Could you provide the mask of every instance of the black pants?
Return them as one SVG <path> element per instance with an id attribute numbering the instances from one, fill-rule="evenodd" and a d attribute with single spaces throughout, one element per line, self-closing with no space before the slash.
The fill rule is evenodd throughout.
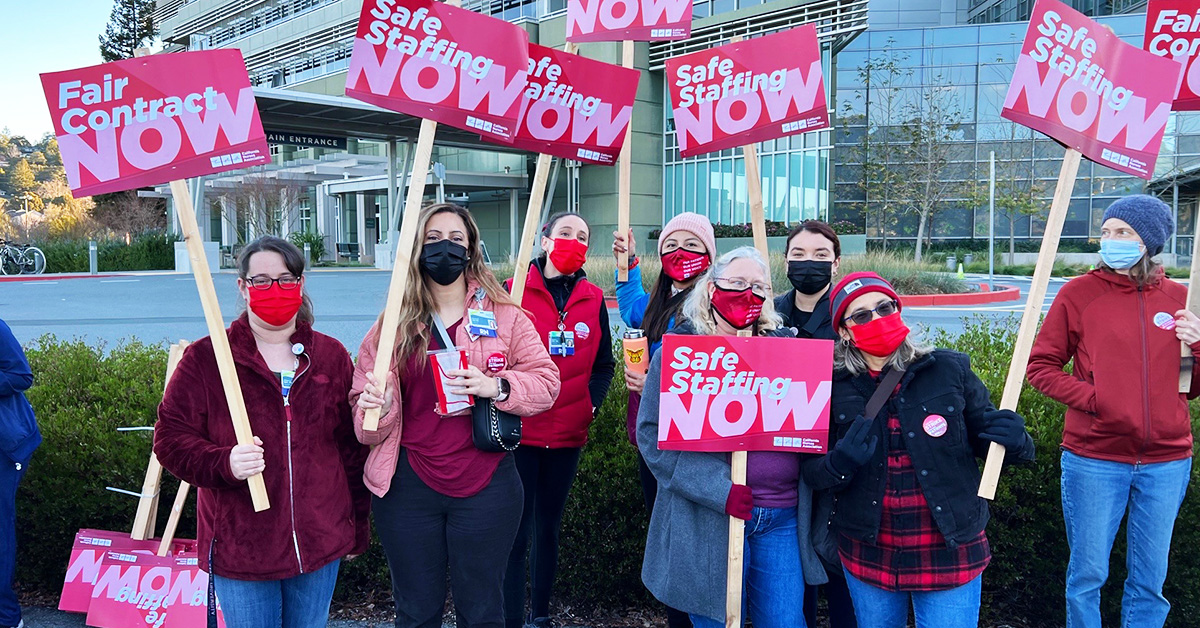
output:
<path id="1" fill-rule="evenodd" d="M 512 456 L 505 456 L 488 485 L 476 495 L 466 498 L 455 498 L 442 495 L 425 484 L 411 468 L 406 451 L 402 451 L 395 476 L 386 497 L 373 497 L 374 521 L 391 570 L 397 628 L 441 628 L 446 599 L 446 572 L 448 567 L 459 628 L 500 628 L 503 624 L 503 581 L 505 566 L 520 520 L 523 496 L 521 484 Z"/>
<path id="2" fill-rule="evenodd" d="M 639 451 L 638 458 L 639 474 L 644 500 L 648 513 L 652 513 L 657 494 L 657 480 L 646 464 Z M 666 611 L 668 623 L 668 628 L 692 628 L 692 623 L 688 614 L 670 607 L 666 607 Z"/>
<path id="3" fill-rule="evenodd" d="M 529 556 L 530 590 L 530 618 L 549 617 L 549 602 L 557 568 L 559 533 L 567 499 L 576 474 L 582 448 L 549 449 L 523 446 L 514 451 L 516 465 L 525 493 L 524 509 L 518 533 L 509 558 L 505 582 L 505 620 L 508 628 L 518 628 L 523 624 L 525 595 L 526 554 Z"/>
<path id="4" fill-rule="evenodd" d="M 830 580 L 826 585 L 814 586 L 805 586 L 804 612 L 806 624 L 811 627 L 815 627 L 818 603 L 818 589 L 823 590 L 826 598 L 831 628 L 858 628 L 852 602 L 844 574 L 840 568 L 826 568 Z"/>

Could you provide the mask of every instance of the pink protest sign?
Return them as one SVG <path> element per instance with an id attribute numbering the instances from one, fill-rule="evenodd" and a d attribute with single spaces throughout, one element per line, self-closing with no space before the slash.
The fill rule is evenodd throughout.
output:
<path id="1" fill-rule="evenodd" d="M 1178 110 L 1200 110 L 1200 64 L 1195 63 L 1200 45 L 1200 0 L 1150 0 L 1147 9 L 1143 47 L 1152 54 L 1173 59 L 1185 67 L 1179 78 L 1173 109 Z"/>
<path id="2" fill-rule="evenodd" d="M 1077 150 L 1098 164 L 1146 179 L 1152 178 L 1181 68 L 1180 64 L 1125 43 L 1102 25 L 1056 0 L 1037 0 L 1001 116 L 1041 132 Z"/>
<path id="3" fill-rule="evenodd" d="M 820 53 L 815 26 L 807 24 L 786 31 L 671 58 L 665 62 L 680 155 L 686 157 L 829 127 L 829 120 Z"/>
<path id="4" fill-rule="evenodd" d="M 626 40 L 643 41 L 676 40 L 690 38 L 693 7 L 693 0 L 567 0 L 566 40 L 573 42 L 620 41 Z"/>
<path id="5" fill-rule="evenodd" d="M 364 2 L 348 72 L 345 93 L 360 100 L 395 111 L 479 133 L 485 137 L 507 143 L 513 138 L 526 80 L 529 38 L 525 30 L 511 23 L 433 0 L 376 0 Z"/>
<path id="6" fill-rule="evenodd" d="M 70 188 L 76 196 L 113 192 L 269 163 L 268 148 L 244 62 L 239 50 L 213 50 L 141 57 L 61 72 L 40 75 Z"/>
<path id="7" fill-rule="evenodd" d="M 207 624 L 208 574 L 199 569 L 196 552 L 164 557 L 110 550 L 104 557 L 87 612 L 86 624 L 100 628 L 125 628 L 129 626 L 147 626 L 155 628 L 166 628 L 203 626 Z M 219 627 L 224 625 L 222 614 L 218 608 L 217 617 Z"/>
<path id="8" fill-rule="evenodd" d="M 666 335 L 663 340 L 659 422 L 659 445 L 661 449 L 696 451 L 786 451 L 802 453 L 824 453 L 827 447 L 831 390 L 833 341 L 786 338 Z"/>
<path id="9" fill-rule="evenodd" d="M 621 149 L 634 104 L 639 76 L 638 71 L 530 43 L 530 57 L 528 63 L 528 83 L 522 104 L 517 136 L 512 145 L 518 148 L 601 165 L 614 165 Z"/>
<path id="10" fill-rule="evenodd" d="M 158 540 L 133 540 L 128 533 L 89 529 L 81 529 L 76 533 L 60 598 L 59 610 L 83 613 L 88 611 L 92 591 L 106 553 L 110 551 L 143 554 L 154 554 L 160 545 Z M 195 550 L 195 541 L 176 539 L 171 548 L 172 553 Z"/>

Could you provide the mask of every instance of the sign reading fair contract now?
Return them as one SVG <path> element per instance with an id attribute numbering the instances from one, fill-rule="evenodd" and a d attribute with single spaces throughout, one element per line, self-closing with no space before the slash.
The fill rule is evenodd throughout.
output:
<path id="1" fill-rule="evenodd" d="M 212 50 L 135 58 L 78 69 L 40 75 L 70 189 L 77 196 L 108 193 L 268 163 L 268 148 L 244 62 L 239 50 Z"/>
<path id="2" fill-rule="evenodd" d="M 740 451 L 788 451 L 802 453 L 825 453 L 828 441 L 833 341 L 785 338 L 665 335 L 662 350 L 659 425 L 659 445 L 660 449 L 717 452 Z"/>
<path id="3" fill-rule="evenodd" d="M 819 47 L 815 26 L 808 24 L 790 30 L 668 59 L 666 71 L 681 157 L 686 157 L 829 127 L 829 120 Z"/>
<path id="4" fill-rule="evenodd" d="M 1200 64 L 1196 64 L 1197 54 L 1200 49 L 1200 0 L 1150 0 L 1147 9 L 1143 47 L 1154 55 L 1173 59 L 1184 66 L 1184 71 L 1180 74 L 1174 104 L 1174 110 L 1200 110 Z"/>
<path id="5" fill-rule="evenodd" d="M 1148 180 L 1152 176 L 1182 68 L 1180 64 L 1123 42 L 1107 28 L 1057 0 L 1037 0 L 1001 116 L 1041 132 L 1077 150 L 1096 163 Z"/>
<path id="6" fill-rule="evenodd" d="M 517 136 L 512 145 L 517 148 L 595 164 L 614 165 L 631 118 L 640 73 L 634 70 L 537 45 L 529 44 L 528 83 L 522 105 Z"/>
<path id="7" fill-rule="evenodd" d="M 507 143 L 513 139 L 526 81 L 529 37 L 525 30 L 507 22 L 432 0 L 367 0 L 363 5 L 348 72 L 345 94 L 381 107 L 478 133 L 485 138 Z"/>

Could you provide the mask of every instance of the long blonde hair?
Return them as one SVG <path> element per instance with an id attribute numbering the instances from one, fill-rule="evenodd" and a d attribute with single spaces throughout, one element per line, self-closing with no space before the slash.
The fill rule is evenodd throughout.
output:
<path id="1" fill-rule="evenodd" d="M 468 260 L 463 274 L 468 284 L 475 283 L 482 287 L 494 305 L 516 305 L 509 294 L 500 284 L 484 262 L 479 228 L 468 210 L 454 203 L 436 203 L 425 207 L 420 215 L 416 234 L 417 242 L 413 247 L 408 270 L 408 281 L 402 302 L 397 333 L 397 341 L 394 353 L 393 369 L 399 372 L 400 367 L 409 357 L 416 355 L 423 360 L 431 336 L 428 322 L 436 309 L 433 298 L 424 281 L 420 266 L 420 257 L 424 243 L 424 236 L 429 221 L 433 216 L 443 213 L 453 213 L 460 217 L 466 227 Z M 382 325 L 382 312 L 376 325 Z"/>
<path id="2" fill-rule="evenodd" d="M 752 260 L 761 268 L 769 286 L 770 280 L 770 271 L 766 262 L 755 247 L 744 246 L 735 249 L 723 255 L 703 274 L 697 279 L 681 310 L 683 318 L 690 321 L 698 335 L 716 335 L 718 331 L 711 307 L 711 298 L 709 289 L 717 277 L 721 276 L 733 261 L 744 258 Z M 759 317 L 753 326 L 756 332 L 772 331 L 782 326 L 782 319 L 773 306 L 773 294 L 768 294 Z"/>

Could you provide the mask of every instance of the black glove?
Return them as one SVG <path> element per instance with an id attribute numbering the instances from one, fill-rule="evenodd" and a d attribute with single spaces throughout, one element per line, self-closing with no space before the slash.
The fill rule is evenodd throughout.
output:
<path id="1" fill-rule="evenodd" d="M 869 434 L 873 422 L 859 415 L 855 419 L 843 437 L 838 441 L 829 455 L 829 463 L 833 470 L 840 475 L 850 474 L 868 462 L 874 453 L 878 443 L 878 436 Z"/>
<path id="2" fill-rule="evenodd" d="M 984 427 L 979 437 L 986 440 L 991 441 L 1003 446 L 1007 449 L 1017 449 L 1025 444 L 1027 435 L 1024 425 L 1024 419 L 1014 411 L 1008 410 L 992 410 L 984 413 Z"/>

